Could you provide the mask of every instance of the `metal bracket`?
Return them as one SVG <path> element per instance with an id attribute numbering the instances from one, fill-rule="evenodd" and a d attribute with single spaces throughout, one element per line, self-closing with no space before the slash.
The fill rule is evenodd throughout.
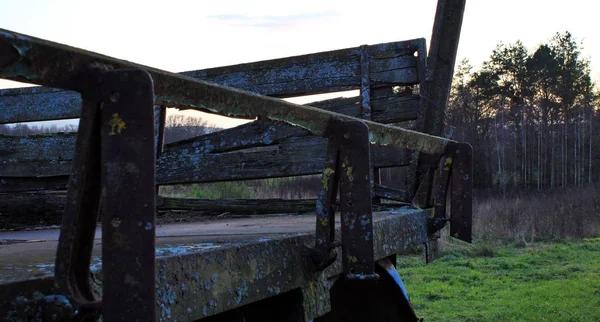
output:
<path id="1" fill-rule="evenodd" d="M 369 134 L 369 130 L 365 123 L 358 121 L 343 121 L 333 120 L 330 125 L 328 131 L 329 140 L 322 180 L 322 188 L 317 204 L 316 244 L 313 253 L 312 258 L 317 267 L 321 269 L 332 263 L 336 259 L 335 247 L 342 245 L 342 260 L 346 279 L 376 280 L 380 277 L 374 272 L 375 262 L 373 246 L 372 193 L 372 173 Z M 341 242 L 335 242 L 335 203 L 338 191 L 338 183 L 340 193 L 341 227 L 342 233 Z"/>
<path id="2" fill-rule="evenodd" d="M 82 94 L 83 106 L 73 165 L 57 253 L 55 271 L 55 283 L 59 293 L 66 296 L 78 311 L 102 311 L 104 321 L 156 321 L 155 260 L 155 166 L 156 156 L 154 140 L 153 83 L 149 74 L 141 70 L 117 70 L 103 73 L 98 88 Z M 98 213 L 102 213 L 102 257 L 103 289 L 101 301 L 95 297 L 90 284 L 90 263 Z"/>
<path id="3" fill-rule="evenodd" d="M 413 207 L 426 208 L 433 208 L 433 215 L 429 223 L 429 233 L 433 234 L 443 228 L 449 222 L 452 237 L 468 242 L 472 241 L 472 157 L 472 147 L 467 143 L 448 143 L 444 153 L 440 158 L 436 168 L 431 168 L 423 178 L 412 201 Z M 450 215 L 448 219 L 446 212 L 447 193 L 449 187 L 451 191 L 450 202 Z"/>

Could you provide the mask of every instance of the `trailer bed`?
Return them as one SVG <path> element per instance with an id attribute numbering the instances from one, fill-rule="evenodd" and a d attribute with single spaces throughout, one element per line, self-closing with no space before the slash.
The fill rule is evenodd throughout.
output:
<path id="1" fill-rule="evenodd" d="M 196 223 L 170 224 L 156 227 L 157 283 L 159 298 L 157 309 L 163 319 L 174 320 L 178 317 L 193 320 L 209 316 L 282 293 L 312 285 L 311 281 L 320 283 L 335 279 L 342 271 L 341 257 L 326 269 L 311 276 L 308 272 L 304 248 L 314 245 L 315 214 L 298 215 L 272 215 L 247 218 L 214 219 Z M 24 299 L 35 297 L 29 290 L 31 286 L 39 294 L 51 293 L 53 268 L 59 230 L 40 230 L 19 232 L 0 232 L 0 239 L 5 243 L 0 246 L 0 256 L 3 260 L 0 275 L 2 298 Z M 427 217 L 431 211 L 400 207 L 374 213 L 374 249 L 377 259 L 388 257 L 409 247 L 428 242 Z M 91 269 L 93 282 L 97 292 L 101 293 L 101 231 L 97 229 Z M 16 308 L 4 307 L 0 309 L 5 312 Z M 340 234 L 339 225 L 336 225 L 336 236 Z"/>

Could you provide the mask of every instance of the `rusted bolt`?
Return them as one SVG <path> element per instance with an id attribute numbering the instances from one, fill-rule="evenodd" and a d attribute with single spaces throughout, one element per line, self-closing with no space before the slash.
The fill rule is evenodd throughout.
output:
<path id="1" fill-rule="evenodd" d="M 121 222 L 120 218 L 118 217 L 113 217 L 111 221 L 112 226 L 116 228 L 120 226 Z"/>
<path id="2" fill-rule="evenodd" d="M 114 103 L 118 102 L 119 100 L 120 95 L 119 92 L 115 91 L 111 93 L 109 97 L 110 101 Z"/>

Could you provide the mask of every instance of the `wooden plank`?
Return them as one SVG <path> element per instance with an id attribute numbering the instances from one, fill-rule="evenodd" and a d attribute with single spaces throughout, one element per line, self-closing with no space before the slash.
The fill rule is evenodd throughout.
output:
<path id="1" fill-rule="evenodd" d="M 399 201 L 404 202 L 406 202 L 405 191 L 387 187 L 382 185 L 376 184 L 374 188 L 375 195 L 378 197 L 386 199 Z"/>
<path id="2" fill-rule="evenodd" d="M 247 215 L 260 214 L 275 214 L 298 213 L 314 212 L 316 205 L 316 199 L 216 199 L 200 199 L 160 197 L 157 201 L 157 206 L 159 210 L 177 210 L 200 211 L 214 213 L 222 212 L 243 213 Z"/>
<path id="3" fill-rule="evenodd" d="M 196 153 L 194 148 L 187 148 L 179 147 L 172 149 L 166 148 L 157 165 L 158 169 L 157 180 L 160 184 L 224 181 L 254 179 L 315 174 L 321 173 L 323 167 L 327 140 L 322 137 L 294 137 L 279 145 L 278 149 L 270 151 L 246 152 L 234 152 L 218 154 L 208 154 Z M 407 166 L 410 160 L 408 153 L 385 147 L 373 147 L 376 167 Z"/>
<path id="4" fill-rule="evenodd" d="M 40 177 L 0 177 L 0 193 L 13 192 L 19 192 L 41 190 L 65 190 L 68 177 L 66 174 L 62 176 Z"/>
<path id="5" fill-rule="evenodd" d="M 45 134 L 25 136 L 14 136 L 0 135 L 0 177 L 5 176 L 20 176 L 29 177 L 52 176 L 69 175 L 75 144 L 75 133 L 56 133 L 54 134 Z"/>
<path id="6" fill-rule="evenodd" d="M 0 90 L 0 124 L 8 123 L 79 118 L 81 106 L 81 98 L 78 92 L 41 87 Z M 413 120 L 417 118 L 419 95 L 399 95 L 391 92 L 391 87 L 372 89 L 372 117 L 373 121 L 386 124 Z M 360 118 L 360 101 L 358 97 L 349 98 L 337 98 L 329 100 L 314 102 L 307 105 Z"/>
<path id="7" fill-rule="evenodd" d="M 206 182 L 253 179 L 287 176 L 317 174 L 322 171 L 326 146 L 326 139 L 307 135 L 287 138 L 271 150 L 250 152 L 245 151 L 216 153 L 211 148 L 212 144 L 206 144 L 207 140 L 166 145 L 163 153 L 157 162 L 157 182 L 161 184 L 193 182 Z M 1 159 L 0 176 L 13 177 L 26 177 L 68 175 L 71 167 L 71 161 L 74 151 L 75 134 L 59 134 L 58 136 L 46 135 L 38 135 L 23 137 L 3 137 L 5 142 L 22 140 L 23 144 L 4 145 L 0 150 L 0 155 L 7 155 Z M 408 154 L 390 147 L 374 147 L 375 166 L 380 167 L 402 166 L 408 164 Z M 289 127 L 292 132 L 300 129 Z M 15 146 L 21 146 L 16 150 Z"/>
<path id="8" fill-rule="evenodd" d="M 361 82 L 360 47 L 304 55 L 242 64 L 181 73 L 183 75 L 268 96 L 279 97 L 286 97 L 333 92 L 360 88 Z M 373 85 L 390 83 L 406 85 L 419 83 L 417 61 L 413 55 L 422 39 L 367 46 L 369 55 L 373 57 L 369 62 Z"/>
<path id="9" fill-rule="evenodd" d="M 172 150 L 178 148 L 184 148 L 193 149 L 194 153 L 219 153 L 245 149 L 262 146 L 267 146 L 277 144 L 283 140 L 295 136 L 307 136 L 311 133 L 305 130 L 287 125 L 260 121 L 256 121 L 232 128 L 188 139 L 166 144 L 165 147 Z"/>
<path id="10" fill-rule="evenodd" d="M 412 54 L 424 45 L 424 38 L 405 41 L 367 46 L 257 62 L 230 66 L 184 72 L 180 74 L 228 86 L 247 90 L 263 95 L 281 97 L 286 97 L 340 91 L 361 88 L 361 76 L 371 77 L 370 82 L 372 86 L 414 84 L 419 83 L 419 74 L 424 68 L 424 63 Z M 78 118 L 80 114 L 81 98 L 78 92 L 44 87 L 27 87 L 25 88 L 0 90 L 0 124 L 22 122 Z M 361 54 L 370 56 L 366 65 L 369 75 L 361 75 Z"/>
<path id="11" fill-rule="evenodd" d="M 11 193 L 9 194 L 0 194 L 0 229 L 16 229 L 25 226 L 56 225 L 61 223 L 61 219 L 66 201 L 66 193 Z"/>
<path id="12" fill-rule="evenodd" d="M 8 89 L 0 90 L 0 124 L 35 121 L 56 120 L 74 118 L 78 118 L 81 110 L 81 98 L 79 93 L 72 91 L 42 87 L 26 87 L 28 88 Z"/>

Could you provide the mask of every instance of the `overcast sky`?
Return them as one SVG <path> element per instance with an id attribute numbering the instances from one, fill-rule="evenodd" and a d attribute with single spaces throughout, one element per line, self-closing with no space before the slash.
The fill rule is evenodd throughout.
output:
<path id="1" fill-rule="evenodd" d="M 161 1 L 99 0 L 0 0 L 0 28 L 6 29 L 54 41 L 173 72 L 178 72 L 343 48 L 424 37 L 429 41 L 437 0 L 358 1 L 319 0 L 287 1 L 238 1 L 224 0 L 201 1 L 165 0 Z M 512 43 L 520 38 L 531 51 L 558 32 L 570 31 L 578 40 L 583 41 L 583 54 L 591 59 L 593 80 L 600 81 L 600 22 L 595 1 L 586 0 L 554 1 L 530 0 L 467 0 L 457 60 L 468 57 L 476 67 L 487 59 L 498 42 Z M 0 88 L 20 85 L 0 80 Z"/>

